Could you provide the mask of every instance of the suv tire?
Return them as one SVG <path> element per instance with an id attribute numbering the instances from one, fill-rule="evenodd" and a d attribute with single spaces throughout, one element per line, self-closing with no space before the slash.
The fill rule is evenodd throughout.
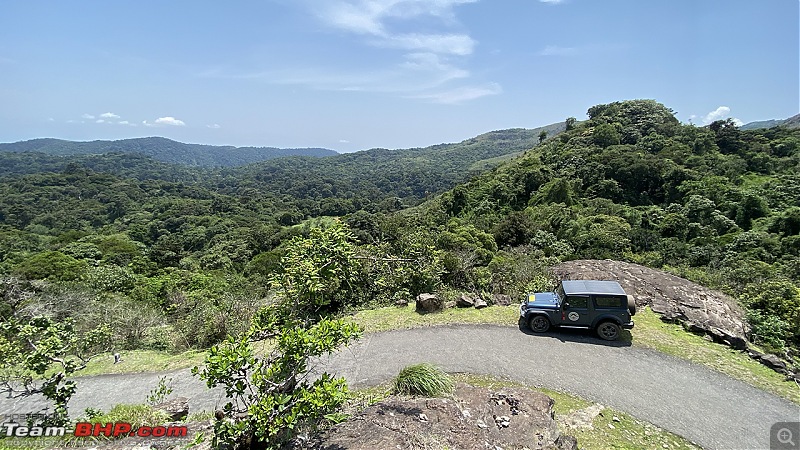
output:
<path id="1" fill-rule="evenodd" d="M 599 324 L 596 329 L 597 335 L 602 339 L 609 341 L 613 341 L 618 339 L 620 335 L 620 327 L 615 322 L 606 321 Z"/>
<path id="2" fill-rule="evenodd" d="M 530 318 L 528 323 L 529 327 L 533 332 L 538 333 L 543 333 L 549 330 L 551 325 L 549 319 L 545 316 L 540 314 L 536 314 Z"/>

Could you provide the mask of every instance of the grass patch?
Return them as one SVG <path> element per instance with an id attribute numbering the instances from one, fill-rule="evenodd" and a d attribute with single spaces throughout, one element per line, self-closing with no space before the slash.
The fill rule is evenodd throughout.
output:
<path id="1" fill-rule="evenodd" d="M 403 307 L 394 306 L 356 312 L 353 319 L 363 327 L 366 333 L 415 328 L 449 324 L 490 324 L 511 325 L 517 323 L 518 313 L 518 304 L 506 307 L 494 306 L 478 310 L 474 308 L 448 308 L 441 312 L 422 314 L 416 312 L 414 304 Z"/>
<path id="2" fill-rule="evenodd" d="M 86 376 L 102 374 L 153 372 L 171 371 L 188 368 L 201 364 L 208 352 L 193 350 L 178 354 L 147 350 L 121 351 L 121 362 L 114 365 L 114 359 L 111 353 L 101 355 L 89 362 L 86 368 L 75 375 Z"/>
<path id="3" fill-rule="evenodd" d="M 426 363 L 410 365 L 402 369 L 394 381 L 393 392 L 398 394 L 407 395 L 429 397 L 438 397 L 453 391 L 453 383 L 449 375 L 436 366 Z"/>

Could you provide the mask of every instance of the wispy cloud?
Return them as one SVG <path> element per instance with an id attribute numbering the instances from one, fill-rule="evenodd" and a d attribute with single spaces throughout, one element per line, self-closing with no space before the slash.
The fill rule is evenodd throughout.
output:
<path id="1" fill-rule="evenodd" d="M 574 47 L 566 47 L 554 45 L 549 45 L 542 49 L 539 53 L 540 56 L 569 56 L 574 55 L 578 53 L 578 49 Z"/>
<path id="2" fill-rule="evenodd" d="M 90 114 L 84 114 L 81 116 L 83 119 L 87 119 L 90 120 L 95 119 L 95 116 Z"/>
<path id="3" fill-rule="evenodd" d="M 116 119 L 120 118 L 120 116 L 116 114 L 110 112 L 106 112 L 99 115 L 100 118 L 109 119 Z"/>
<path id="4" fill-rule="evenodd" d="M 214 123 L 215 124 L 210 124 L 206 125 L 207 128 L 212 129 L 219 129 L 222 127 L 218 124 Z"/>
<path id="5" fill-rule="evenodd" d="M 440 92 L 416 95 L 412 98 L 426 99 L 434 103 L 449 104 L 458 104 L 486 96 L 491 95 L 496 95 L 502 93 L 502 89 L 498 83 L 490 83 L 483 86 L 465 86 Z"/>
<path id="6" fill-rule="evenodd" d="M 553 4 L 559 4 L 564 2 L 564 0 L 538 0 L 542 3 Z"/>
<path id="7" fill-rule="evenodd" d="M 711 123 L 717 120 L 725 119 L 730 116 L 731 109 L 726 106 L 719 106 L 719 107 L 705 115 L 702 120 L 703 124 L 706 125 Z M 729 117 L 738 127 L 745 123 L 739 119 L 734 117 Z"/>
<path id="8" fill-rule="evenodd" d="M 315 89 L 395 93 L 407 98 L 423 98 L 432 99 L 439 95 L 444 98 L 453 92 L 470 90 L 469 86 L 456 86 L 467 82 L 471 75 L 466 66 L 467 58 L 474 53 L 477 43 L 456 20 L 455 9 L 458 5 L 473 3 L 478 0 L 305 0 L 304 3 L 317 18 L 330 28 L 356 36 L 364 45 L 398 51 L 395 62 L 372 68 L 365 68 L 356 72 L 329 67 L 286 70 L 282 72 L 270 71 L 240 76 L 261 79 L 276 83 L 305 85 Z"/>

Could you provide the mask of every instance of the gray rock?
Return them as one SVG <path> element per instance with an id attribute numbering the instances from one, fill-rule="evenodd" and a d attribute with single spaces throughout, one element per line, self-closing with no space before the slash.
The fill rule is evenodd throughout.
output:
<path id="1" fill-rule="evenodd" d="M 487 307 L 488 305 L 486 301 L 481 298 L 476 298 L 474 303 L 474 307 L 477 309 L 481 309 Z"/>
<path id="2" fill-rule="evenodd" d="M 783 373 L 788 373 L 786 363 L 777 356 L 772 354 L 764 354 L 759 357 L 762 364 L 766 365 L 776 371 Z"/>
<path id="3" fill-rule="evenodd" d="M 504 294 L 493 294 L 492 299 L 494 305 L 501 306 L 508 306 L 512 304 L 513 302 L 511 296 Z"/>
<path id="4" fill-rule="evenodd" d="M 444 301 L 439 297 L 435 294 L 429 293 L 424 293 L 418 295 L 416 299 L 416 311 L 418 312 L 425 313 L 442 311 L 444 308 Z"/>
<path id="5" fill-rule="evenodd" d="M 456 301 L 456 305 L 463 308 L 466 307 L 473 307 L 476 297 L 472 294 L 461 294 Z"/>
<path id="6" fill-rule="evenodd" d="M 405 448 L 454 448 L 464 450 L 542 448 L 573 450 L 575 441 L 561 435 L 553 418 L 553 400 L 545 395 L 524 389 L 503 388 L 500 394 L 494 394 L 487 389 L 458 384 L 452 399 L 430 398 L 409 399 L 390 397 L 368 408 L 362 413 L 335 427 L 323 435 L 319 448 L 328 450 L 339 449 L 362 450 Z M 464 409 L 471 411 L 470 417 L 463 416 Z M 423 413 L 428 421 L 419 420 Z"/>
<path id="7" fill-rule="evenodd" d="M 170 418 L 169 420 L 174 422 L 186 419 L 189 412 L 189 399 L 185 397 L 178 397 L 172 400 L 164 402 L 154 406 L 154 409 L 162 410 L 168 414 Z"/>

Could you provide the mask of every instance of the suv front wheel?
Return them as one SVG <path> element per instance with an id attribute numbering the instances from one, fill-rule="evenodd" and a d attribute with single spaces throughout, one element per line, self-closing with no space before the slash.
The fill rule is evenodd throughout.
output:
<path id="1" fill-rule="evenodd" d="M 618 339 L 620 334 L 620 326 L 613 322 L 607 321 L 599 324 L 596 331 L 599 337 L 605 340 L 612 341 Z"/>
<path id="2" fill-rule="evenodd" d="M 550 326 L 550 322 L 548 318 L 542 315 L 533 315 L 529 320 L 529 327 L 533 332 L 538 333 L 543 333 L 549 330 Z"/>

